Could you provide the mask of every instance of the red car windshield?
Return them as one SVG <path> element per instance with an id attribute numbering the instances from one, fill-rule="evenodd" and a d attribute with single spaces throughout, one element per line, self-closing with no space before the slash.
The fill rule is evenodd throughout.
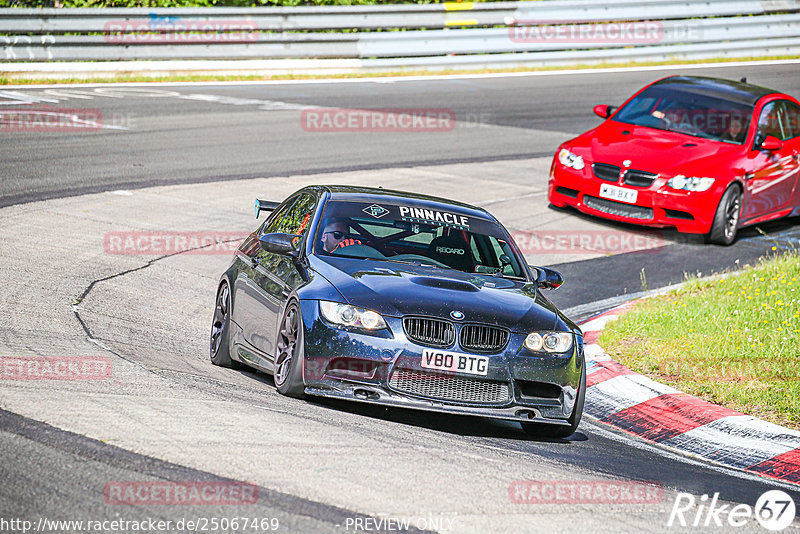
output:
<path id="1" fill-rule="evenodd" d="M 737 144 L 742 144 L 745 140 L 753 111 L 753 106 L 716 97 L 671 88 L 657 87 L 649 87 L 632 100 L 613 116 L 614 121 L 684 134 L 719 141 Z"/>

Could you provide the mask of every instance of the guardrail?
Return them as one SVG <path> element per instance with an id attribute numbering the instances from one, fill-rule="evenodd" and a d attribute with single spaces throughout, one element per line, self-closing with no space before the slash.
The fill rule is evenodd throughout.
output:
<path id="1" fill-rule="evenodd" d="M 696 57 L 779 55 L 796 55 L 800 50 L 800 0 L 707 0 L 700 2 L 681 0 L 608 0 L 601 4 L 593 0 L 542 0 L 534 2 L 505 2 L 284 8 L 54 9 L 0 9 L 0 62 L 34 61 L 200 59 L 358 58 L 370 63 L 400 66 L 464 64 L 486 65 L 525 61 L 543 62 L 623 61 L 654 57 L 692 54 Z"/>

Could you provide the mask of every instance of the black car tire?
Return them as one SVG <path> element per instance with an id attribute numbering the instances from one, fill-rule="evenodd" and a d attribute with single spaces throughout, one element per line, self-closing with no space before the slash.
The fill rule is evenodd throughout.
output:
<path id="1" fill-rule="evenodd" d="M 581 420 L 585 401 L 586 381 L 586 369 L 584 365 L 579 386 L 578 396 L 572 413 L 568 419 L 569 426 L 548 424 L 544 423 L 520 423 L 526 434 L 534 437 L 545 438 L 566 438 L 574 434 L 578 427 Z"/>
<path id="2" fill-rule="evenodd" d="M 727 246 L 731 245 L 734 241 L 736 237 L 742 205 L 742 193 L 740 188 L 735 185 L 731 185 L 724 193 L 717 208 L 713 221 L 711 230 L 706 237 L 706 241 L 710 243 Z"/>
<path id="3" fill-rule="evenodd" d="M 291 301 L 287 306 L 279 325 L 276 349 L 274 380 L 277 390 L 284 395 L 296 398 L 304 398 L 304 385 L 302 375 L 302 367 L 304 356 L 303 325 L 300 309 L 297 301 Z"/>
<path id="4" fill-rule="evenodd" d="M 210 341 L 210 357 L 212 364 L 219 366 L 230 368 L 242 368 L 241 364 L 231 359 L 230 352 L 230 292 L 228 282 L 222 282 L 219 287 L 216 299 L 214 315 L 212 322 Z"/>

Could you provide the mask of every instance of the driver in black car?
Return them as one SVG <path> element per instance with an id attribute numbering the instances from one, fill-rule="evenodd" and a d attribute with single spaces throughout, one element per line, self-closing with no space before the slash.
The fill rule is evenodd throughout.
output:
<path id="1" fill-rule="evenodd" d="M 326 252 L 331 253 L 338 249 L 353 245 L 359 245 L 363 243 L 355 239 L 346 237 L 348 231 L 349 225 L 345 219 L 338 218 L 328 219 L 324 226 L 321 238 L 323 248 Z"/>

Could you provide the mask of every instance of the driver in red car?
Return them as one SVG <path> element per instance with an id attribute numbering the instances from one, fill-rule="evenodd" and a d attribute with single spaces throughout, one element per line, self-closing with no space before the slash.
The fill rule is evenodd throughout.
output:
<path id="1" fill-rule="evenodd" d="M 331 253 L 338 249 L 353 245 L 358 245 L 363 244 L 359 241 L 351 238 L 345 238 L 349 225 L 346 220 L 339 218 L 335 218 L 327 221 L 324 227 L 321 239 L 325 252 Z"/>
<path id="2" fill-rule="evenodd" d="M 722 139 L 738 143 L 742 143 L 747 133 L 740 119 L 733 117 L 728 128 L 722 136 Z"/>

